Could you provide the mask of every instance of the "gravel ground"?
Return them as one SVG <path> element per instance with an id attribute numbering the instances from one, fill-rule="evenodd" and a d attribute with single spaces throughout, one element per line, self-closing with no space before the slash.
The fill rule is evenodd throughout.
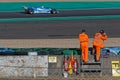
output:
<path id="1" fill-rule="evenodd" d="M 0 46 L 4 47 L 17 48 L 79 48 L 79 41 L 76 39 L 0 39 Z M 120 38 L 110 38 L 106 41 L 105 42 L 105 47 L 111 47 L 120 46 L 120 42 L 119 44 Z M 89 47 L 92 47 L 92 39 L 90 39 L 89 43 Z"/>

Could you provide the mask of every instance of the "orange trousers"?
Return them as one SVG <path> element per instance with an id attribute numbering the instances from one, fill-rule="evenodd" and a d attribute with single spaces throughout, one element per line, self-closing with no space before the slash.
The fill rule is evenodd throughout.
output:
<path id="1" fill-rule="evenodd" d="M 95 46 L 96 56 L 95 58 L 97 62 L 98 61 L 100 60 L 100 52 L 101 48 L 97 46 Z"/>
<path id="2" fill-rule="evenodd" d="M 88 45 L 81 45 L 82 53 L 82 59 L 84 62 L 88 62 Z"/>

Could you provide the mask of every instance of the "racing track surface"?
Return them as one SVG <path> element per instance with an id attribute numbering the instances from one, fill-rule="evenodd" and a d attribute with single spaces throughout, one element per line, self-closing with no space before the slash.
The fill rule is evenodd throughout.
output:
<path id="1" fill-rule="evenodd" d="M 49 39 L 66 38 L 77 38 L 78 35 L 81 31 L 81 29 L 86 29 L 87 32 L 91 38 L 93 37 L 94 33 L 100 30 L 100 29 L 104 29 L 106 33 L 107 33 L 109 37 L 114 38 L 119 38 L 120 36 L 120 19 L 102 19 L 98 20 L 79 20 L 57 21 L 44 21 L 28 22 L 24 22 L 6 23 L 0 23 L 0 39 Z M 120 9 L 103 9 L 99 10 L 85 10 L 65 11 L 60 11 L 60 14 L 54 14 L 56 15 L 50 14 L 38 14 L 32 15 L 26 14 L 22 12 L 1 12 L 0 14 L 0 18 L 20 18 L 37 17 L 59 17 L 76 16 L 81 16 L 104 15 L 119 15 L 120 13 Z"/>
<path id="2" fill-rule="evenodd" d="M 102 20 L 78 20 L 70 21 L 72 20 L 68 21 L 43 21 L 31 22 L 27 22 L 5 23 L 0 23 L 0 39 L 50 39 L 67 38 L 65 39 L 70 38 L 77 38 L 78 35 L 81 31 L 81 29 L 86 29 L 86 30 L 89 35 L 89 37 L 93 37 L 94 33 L 101 29 L 104 29 L 108 35 L 109 37 L 114 38 L 119 38 L 120 36 L 120 19 L 104 19 Z"/>
<path id="3" fill-rule="evenodd" d="M 61 13 L 57 14 L 33 14 L 35 15 L 26 14 L 23 12 L 0 12 L 0 19 L 5 18 L 24 18 L 39 17 L 64 17 L 79 16 L 92 16 L 107 15 L 120 15 L 120 9 L 95 9 L 91 10 L 62 10 L 58 11 Z"/>

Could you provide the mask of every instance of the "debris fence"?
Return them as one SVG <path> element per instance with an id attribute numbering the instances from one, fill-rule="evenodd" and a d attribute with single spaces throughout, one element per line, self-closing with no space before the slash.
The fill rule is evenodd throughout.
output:
<path id="1" fill-rule="evenodd" d="M 24 63 L 24 65 L 20 65 L 20 63 L 18 66 L 14 65 L 10 65 L 4 66 L 6 65 L 0 65 L 0 71 L 4 70 L 4 67 L 6 70 L 6 74 L 7 72 L 11 73 L 9 75 L 11 76 L 5 76 L 9 74 L 7 74 L 3 76 L 4 73 L 2 72 L 0 73 L 0 77 L 2 78 L 8 78 L 13 80 L 14 79 L 27 79 L 25 80 L 29 79 L 42 80 L 65 80 L 63 79 L 68 80 L 73 80 L 71 79 L 78 80 L 85 80 L 83 79 L 92 80 L 120 80 L 120 62 L 119 64 L 120 59 L 120 55 L 107 55 L 107 58 L 106 55 L 102 55 L 101 57 L 101 61 L 97 63 L 94 62 L 94 57 L 91 55 L 89 55 L 89 64 L 81 64 L 80 57 L 80 55 L 75 55 L 75 57 L 76 57 L 78 61 L 77 74 L 73 72 L 72 74 L 67 73 L 69 72 L 64 71 L 63 63 L 64 57 L 63 55 L 57 55 L 57 62 L 55 63 L 49 63 L 49 62 L 43 65 L 46 65 L 42 67 L 40 66 L 43 64 L 38 64 L 39 60 L 42 57 L 37 56 L 33 58 L 31 56 L 31 59 L 35 59 L 37 62 L 33 64 L 36 64 L 36 66 L 31 65 L 33 66 L 26 65 L 27 63 L 25 65 L 25 61 L 21 59 L 21 61 L 19 58 L 19 62 L 23 61 Z M 113 73 L 113 70 L 116 70 L 116 73 Z M 112 66 L 115 64 L 116 67 L 117 65 L 117 68 Z M 32 61 L 30 61 L 31 63 L 32 65 Z M 47 59 L 46 56 L 45 58 Z M 11 61 L 13 64 L 12 60 Z M 116 63 L 111 63 L 114 62 Z M 100 63 L 100 68 L 99 66 Z M 13 71 L 14 69 L 14 72 L 11 71 Z M 55 54 L 54 56 L 56 56 Z M 29 59 L 28 57 L 27 59 Z M 11 69 L 12 67 L 12 70 Z M 86 70 L 88 71 L 85 71 Z M 115 74 L 117 75 L 114 75 Z M 1 76 L 2 74 L 2 77 Z"/>

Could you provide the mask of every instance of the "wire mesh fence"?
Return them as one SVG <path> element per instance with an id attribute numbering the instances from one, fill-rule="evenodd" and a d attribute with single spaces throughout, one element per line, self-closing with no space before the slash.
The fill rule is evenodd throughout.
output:
<path id="1" fill-rule="evenodd" d="M 94 65 L 90 66 L 90 65 L 85 66 L 83 65 L 82 69 L 85 68 L 83 69 L 88 69 L 89 67 L 90 71 L 81 71 L 81 66 L 80 55 L 75 55 L 76 59 L 77 57 L 78 62 L 77 75 L 73 70 L 72 74 L 68 74 L 70 73 L 66 71 L 64 71 L 63 63 L 64 59 L 64 56 L 62 55 L 58 55 L 57 58 L 57 63 L 49 63 L 48 61 L 48 67 L 29 67 L 19 66 L 21 67 L 13 66 L 5 66 L 1 65 L 1 67 L 14 68 L 15 71 L 17 67 L 19 71 L 26 71 L 24 72 L 19 74 L 15 74 L 18 76 L 16 78 L 15 75 L 11 75 L 13 76 L 9 77 L 9 79 L 17 79 L 15 78 L 24 79 L 29 79 L 27 78 L 42 80 L 65 80 L 63 79 L 68 80 L 87 80 L 85 79 L 90 80 L 120 80 L 120 76 L 114 76 L 113 75 L 112 69 L 115 69 L 113 68 L 112 67 L 112 61 L 120 61 L 120 55 L 110 55 L 107 57 L 103 57 L 104 55 L 101 56 L 101 65 L 100 69 L 99 66 L 100 65 Z M 43 73 L 41 69 L 46 69 L 46 74 L 49 74 L 45 76 L 41 76 L 41 73 Z M 91 55 L 89 55 L 89 61 L 93 61 L 94 63 L 94 57 Z M 119 62 L 118 69 L 118 71 L 117 69 L 119 75 L 120 75 L 120 64 Z M 28 70 L 31 74 L 30 74 L 26 76 L 22 76 L 27 74 L 25 72 Z M 101 71 L 97 71 L 99 68 Z M 3 78 L 6 78 L 6 76 L 3 76 Z M 95 68 L 95 71 L 92 71 L 92 69 L 94 70 Z M 14 73 L 17 71 L 12 72 Z"/>
<path id="2" fill-rule="evenodd" d="M 115 69 L 113 68 L 112 67 L 112 61 L 120 61 L 120 55 L 108 55 L 106 56 L 108 57 L 103 57 L 107 55 L 102 55 L 101 54 L 101 59 L 100 63 L 101 67 L 98 66 L 100 65 L 96 65 L 88 66 L 90 65 L 84 66 L 82 68 L 87 69 L 88 69 L 89 67 L 90 71 L 82 72 L 81 69 L 80 71 L 81 67 L 80 63 L 81 63 L 80 59 L 80 55 L 76 55 L 75 57 L 77 57 L 78 62 L 78 66 L 77 71 L 78 69 L 78 74 L 74 73 L 74 72 L 71 74 L 70 74 L 67 72 L 65 72 L 62 64 L 64 59 L 64 56 L 60 56 L 58 57 L 62 57 L 60 61 L 61 61 L 61 63 L 57 63 L 53 65 L 61 64 L 61 65 L 58 69 L 55 65 L 54 69 L 52 66 L 52 70 L 49 66 L 48 73 L 49 77 L 58 78 L 58 77 L 60 78 L 64 78 L 66 73 L 68 79 L 69 78 L 79 78 L 77 79 L 81 78 L 96 78 L 93 80 L 98 80 L 96 79 L 99 78 L 105 80 L 119 80 L 120 78 L 118 75 L 117 77 L 113 75 L 112 69 Z M 91 55 L 89 55 L 89 61 L 94 63 L 94 57 Z M 119 71 L 120 67 L 120 63 L 118 66 L 119 67 L 118 70 L 118 74 L 120 75 Z M 102 71 L 97 71 L 100 69 Z M 91 70 L 93 69 L 94 71 Z M 94 79 L 90 79 L 92 80 Z"/>

